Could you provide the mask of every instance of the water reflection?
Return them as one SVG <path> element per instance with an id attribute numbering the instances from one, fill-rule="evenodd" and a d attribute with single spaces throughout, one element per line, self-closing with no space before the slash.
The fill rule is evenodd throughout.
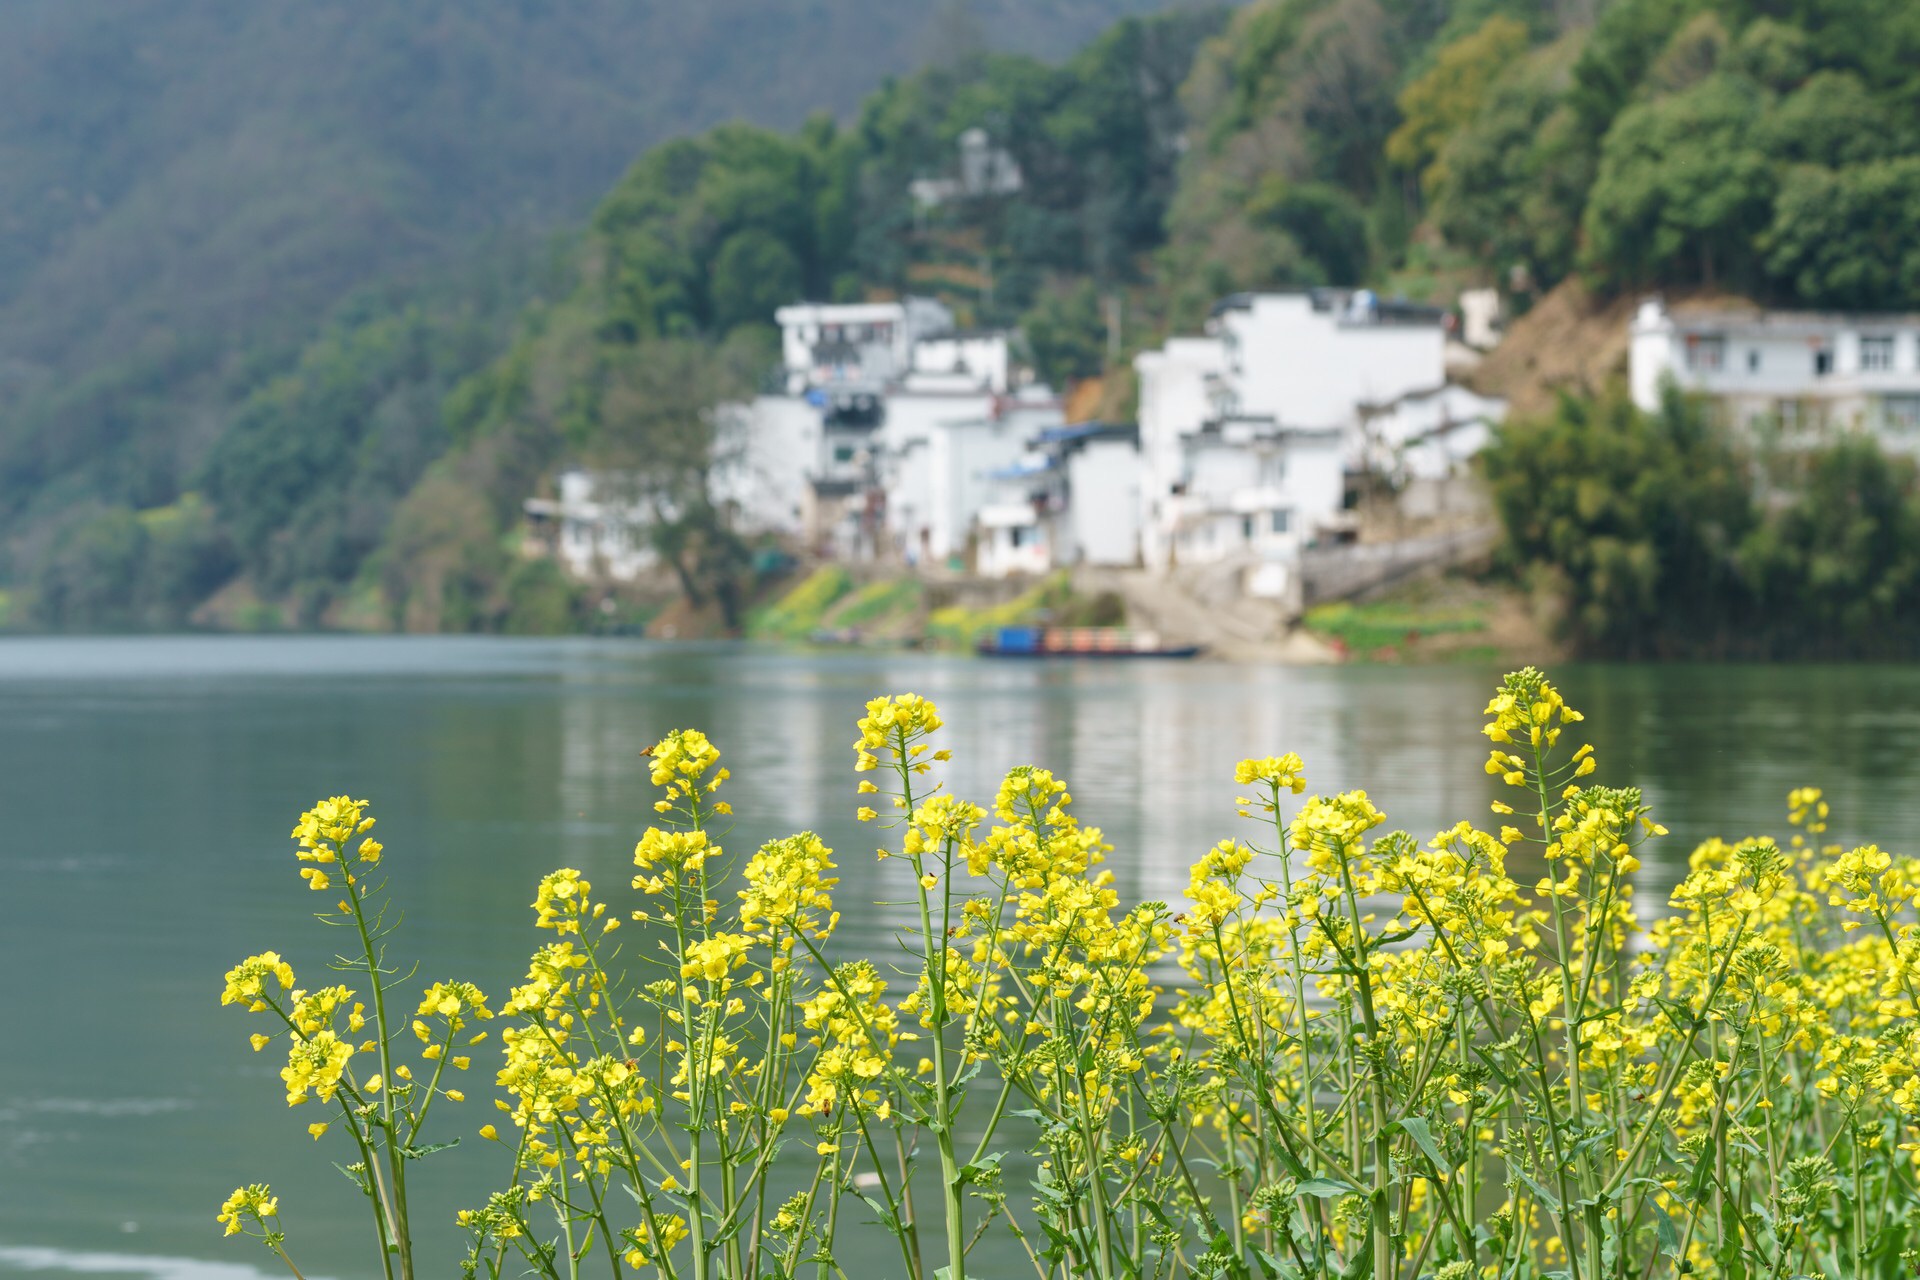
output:
<path id="1" fill-rule="evenodd" d="M 46 1257 L 208 1258 L 249 1269 L 261 1260 L 217 1241 L 213 1209 L 237 1181 L 273 1180 L 311 1270 L 352 1278 L 370 1274 L 352 1194 L 303 1137 L 308 1115 L 278 1106 L 277 1063 L 246 1053 L 244 1019 L 215 1005 L 219 973 L 246 952 L 280 946 L 310 982 L 323 977 L 329 939 L 312 924 L 285 850 L 291 818 L 316 796 L 345 790 L 375 800 L 407 921 L 402 946 L 430 961 L 420 980 L 461 975 L 502 993 L 535 941 L 526 907 L 541 872 L 572 864 L 617 901 L 626 897 L 632 844 L 652 812 L 640 750 L 676 724 L 704 727 L 728 754 L 737 820 L 725 843 L 737 853 L 792 830 L 815 829 L 840 852 L 845 946 L 881 951 L 907 913 L 872 904 L 905 895 L 873 853 L 877 833 L 856 823 L 850 743 L 861 702 L 878 692 L 914 689 L 941 702 L 955 790 L 985 802 L 1006 767 L 1031 761 L 1068 777 L 1081 817 L 1106 829 L 1124 896 L 1177 901 L 1195 855 L 1236 830 L 1232 765 L 1240 756 L 1298 750 L 1316 791 L 1365 786 L 1396 825 L 1426 836 L 1461 817 L 1490 822 L 1479 711 L 1498 672 L 1470 667 L 1293 669 L 1197 664 L 997 663 L 913 655 L 814 654 L 593 642 L 347 639 L 0 641 L 0 964 L 13 979 L 0 997 L 0 1115 L 16 1118 L 0 1148 L 0 1271 L 53 1267 Z M 1559 673 L 1570 700 L 1587 711 L 1605 782 L 1641 781 L 1673 835 L 1650 855 L 1640 905 L 1651 914 L 1699 837 L 1779 829 L 1786 790 L 1810 781 L 1833 797 L 1836 837 L 1898 845 L 1920 811 L 1910 763 L 1920 742 L 1920 672 L 1899 667 L 1762 668 L 1571 668 Z M 489 1181 L 497 1152 L 471 1141 L 426 1168 L 423 1210 L 435 1248 L 451 1247 L 450 1212 Z M 251 1274 L 174 1268 L 167 1280 Z"/>

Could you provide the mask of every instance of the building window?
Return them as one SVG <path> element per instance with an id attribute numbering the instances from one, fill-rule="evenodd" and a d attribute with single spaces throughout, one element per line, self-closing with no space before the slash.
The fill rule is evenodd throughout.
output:
<path id="1" fill-rule="evenodd" d="M 1724 367 L 1725 341 L 1722 335 L 1688 335 L 1686 341 L 1686 367 L 1692 370 L 1704 372 L 1716 372 Z"/>
<path id="2" fill-rule="evenodd" d="M 1750 348 L 1747 353 L 1747 371 L 1754 374 L 1760 370 L 1762 362 L 1762 356 L 1759 348 Z"/>
<path id="3" fill-rule="evenodd" d="M 850 445 L 836 445 L 833 451 L 833 458 L 836 463 L 847 463 L 853 460 L 855 452 L 854 447 Z"/>
<path id="4" fill-rule="evenodd" d="M 1254 536 L 1254 521 L 1252 516 L 1242 517 L 1241 526 L 1242 539 L 1246 541 L 1251 541 Z"/>
<path id="5" fill-rule="evenodd" d="M 1882 402 L 1883 419 L 1889 427 L 1905 431 L 1920 429 L 1920 395 L 1889 395 Z"/>
<path id="6" fill-rule="evenodd" d="M 1830 375 L 1833 370 L 1833 353 L 1831 349 L 1823 347 L 1815 350 L 1813 358 L 1815 376 L 1823 376 Z"/>
<path id="7" fill-rule="evenodd" d="M 1861 354 L 1861 367 L 1863 371 L 1890 371 L 1893 367 L 1893 338 L 1889 336 L 1862 337 L 1860 346 Z"/>
<path id="8" fill-rule="evenodd" d="M 1775 406 L 1775 413 L 1781 430 L 1785 433 L 1791 433 L 1800 429 L 1803 423 L 1802 403 L 1795 399 L 1780 399 Z"/>
<path id="9" fill-rule="evenodd" d="M 1290 511 L 1284 509 L 1276 509 L 1271 512 L 1271 532 L 1275 534 L 1283 534 L 1288 531 Z"/>

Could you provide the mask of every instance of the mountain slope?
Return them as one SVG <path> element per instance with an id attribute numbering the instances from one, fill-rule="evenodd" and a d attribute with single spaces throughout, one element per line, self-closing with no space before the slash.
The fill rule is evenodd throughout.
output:
<path id="1" fill-rule="evenodd" d="M 321 0 L 268 6 L 241 0 L 13 0 L 0 8 L 0 532 L 12 536 L 16 577 L 49 526 L 88 504 L 163 506 L 187 487 L 239 402 L 292 362 L 332 308 L 356 287 L 460 270 L 479 257 L 524 257 L 530 242 L 576 221 L 648 145 L 733 117 L 791 129 L 816 110 L 845 114 L 884 76 L 963 51 L 971 41 L 1050 54 L 1065 53 L 1144 0 L 974 0 L 970 5 L 869 0 L 704 0 L 698 4 L 587 0 Z"/>

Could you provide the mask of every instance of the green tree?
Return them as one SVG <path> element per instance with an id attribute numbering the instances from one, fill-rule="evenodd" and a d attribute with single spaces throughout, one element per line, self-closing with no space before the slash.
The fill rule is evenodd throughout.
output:
<path id="1" fill-rule="evenodd" d="M 1778 162 L 1840 166 L 1893 156 L 1912 149 L 1913 125 L 1902 120 L 1894 104 L 1873 94 L 1858 76 L 1850 72 L 1827 70 L 1816 73 L 1774 105 L 1759 125 L 1765 151 Z"/>
<path id="2" fill-rule="evenodd" d="M 1920 642 L 1920 477 L 1911 459 L 1888 457 L 1869 436 L 1851 434 L 1805 458 L 1793 460 L 1791 498 L 1780 511 L 1751 532 L 1740 547 L 1739 562 L 1777 653 L 1811 656 L 1911 656 Z"/>
<path id="3" fill-rule="evenodd" d="M 1445 178 L 1442 156 L 1445 141 L 1479 114 L 1491 88 L 1502 72 L 1527 50 L 1531 38 L 1524 23 L 1497 13 L 1475 32 L 1443 47 L 1431 67 L 1402 90 L 1397 102 L 1403 121 L 1386 140 L 1385 157 L 1402 170 L 1420 175 L 1423 188 L 1431 193 Z"/>
<path id="4" fill-rule="evenodd" d="M 1078 380 L 1100 374 L 1105 362 L 1104 321 L 1099 293 L 1091 281 L 1082 281 L 1069 287 L 1057 287 L 1044 292 L 1036 304 L 1022 319 L 1021 329 L 1037 372 L 1054 387 L 1063 389 Z"/>
<path id="5" fill-rule="evenodd" d="M 1246 215 L 1255 226 L 1285 234 L 1304 261 L 1291 279 L 1267 282 L 1276 284 L 1353 285 L 1367 280 L 1371 259 L 1371 248 L 1365 214 L 1354 199 L 1338 186 L 1326 183 L 1288 183 L 1276 178 L 1264 182 L 1249 204 Z"/>
<path id="6" fill-rule="evenodd" d="M 1920 156 L 1907 156 L 1834 170 L 1811 165 L 1787 169 L 1775 206 L 1771 224 L 1757 240 L 1767 273 L 1783 293 L 1805 305 L 1859 309 L 1908 309 L 1920 302 Z"/>
<path id="7" fill-rule="evenodd" d="M 1431 217 L 1450 243 L 1501 267 L 1524 263 L 1548 285 L 1572 268 L 1579 217 L 1592 179 L 1594 157 L 1565 98 L 1577 43 L 1564 39 L 1517 60 L 1491 85 L 1478 115 L 1447 139 L 1439 158 L 1436 185 L 1429 193 Z"/>
<path id="8" fill-rule="evenodd" d="M 616 497 L 647 512 L 633 536 L 648 539 L 677 578 L 688 601 L 696 607 L 715 602 L 728 629 L 738 628 L 753 579 L 752 547 L 734 526 L 733 514 L 716 502 L 714 472 L 737 461 L 727 451 L 738 446 L 720 427 L 725 407 L 750 392 L 768 353 L 745 335 L 718 346 L 690 339 L 668 339 L 636 345 L 614 364 L 602 397 L 598 428 L 586 447 L 586 456 Z"/>
<path id="9" fill-rule="evenodd" d="M 745 324 L 771 325 L 776 308 L 803 298 L 804 284 L 800 260 L 790 247 L 766 230 L 755 227 L 736 232 L 724 242 L 713 262 L 711 292 L 714 325 L 723 331 Z"/>
<path id="10" fill-rule="evenodd" d="M 1761 89 L 1743 78 L 1719 73 L 1682 92 L 1632 106 L 1623 111 L 1603 141 L 1598 169 L 1582 222 L 1588 262 L 1617 283 L 1669 282 L 1748 283 L 1757 275 L 1751 239 L 1766 223 L 1776 181 L 1774 168 L 1756 139 L 1754 126 L 1767 105 Z"/>
<path id="11" fill-rule="evenodd" d="M 188 495 L 175 505 L 138 512 L 122 507 L 107 508 L 69 521 L 56 536 L 50 552 L 36 563 L 30 594 L 33 606 L 30 621 L 55 630 L 171 630 L 185 627 L 192 607 L 232 577 L 234 557 L 205 503 L 196 495 Z"/>
<path id="12" fill-rule="evenodd" d="M 1707 421 L 1705 407 L 1669 393 L 1656 413 L 1641 413 L 1616 385 L 1594 400 L 1563 397 L 1555 411 L 1541 418 L 1511 422 L 1501 428 L 1485 457 L 1486 472 L 1505 534 L 1506 555 L 1560 599 L 1565 636 L 1583 651 L 1626 657 L 1709 651 L 1733 645 L 1746 598 L 1733 553 L 1756 522 L 1742 459 Z"/>

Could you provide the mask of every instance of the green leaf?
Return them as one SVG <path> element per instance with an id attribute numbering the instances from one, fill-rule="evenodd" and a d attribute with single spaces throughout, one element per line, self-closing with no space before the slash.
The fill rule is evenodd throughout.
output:
<path id="1" fill-rule="evenodd" d="M 1311 1196 L 1324 1199 L 1353 1194 L 1361 1194 L 1361 1189 L 1348 1183 L 1326 1178 L 1316 1177 L 1301 1181 L 1296 1188 L 1296 1195 Z"/>
<path id="2" fill-rule="evenodd" d="M 1401 1129 L 1409 1135 L 1430 1161 L 1438 1174 L 1451 1174 L 1453 1166 L 1442 1158 L 1426 1119 L 1416 1116 L 1405 1116 L 1396 1122 Z"/>
<path id="3" fill-rule="evenodd" d="M 1680 1237 L 1674 1221 L 1655 1196 L 1649 1195 L 1644 1202 L 1652 1209 L 1655 1215 L 1655 1227 L 1658 1252 L 1678 1262 L 1680 1258 Z"/>
<path id="4" fill-rule="evenodd" d="M 1538 1182 L 1525 1170 L 1515 1165 L 1513 1169 L 1514 1174 L 1546 1205 L 1551 1213 L 1558 1214 L 1560 1207 L 1560 1202 L 1557 1197 Z"/>
<path id="5" fill-rule="evenodd" d="M 997 1170 L 1003 1157 L 1001 1153 L 992 1153 L 962 1167 L 958 1172 L 958 1182 L 963 1185 L 981 1180 L 983 1176 Z"/>

